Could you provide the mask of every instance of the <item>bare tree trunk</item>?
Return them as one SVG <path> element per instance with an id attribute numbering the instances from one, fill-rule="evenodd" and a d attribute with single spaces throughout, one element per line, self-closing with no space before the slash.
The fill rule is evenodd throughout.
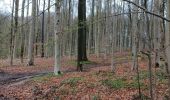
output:
<path id="1" fill-rule="evenodd" d="M 27 0 L 27 12 L 26 23 L 30 22 L 29 21 L 29 8 L 30 6 L 29 1 L 31 0 Z M 25 53 L 26 56 L 28 52 L 27 49 L 28 51 L 27 47 L 28 43 L 28 39 L 26 38 L 25 39 L 24 43 L 25 41 L 25 43 L 24 49 Z M 26 32 L 25 37 L 26 37 L 28 36 L 29 32 L 30 28 L 29 30 L 29 25 L 27 25 L 26 28 Z"/>
<path id="2" fill-rule="evenodd" d="M 89 45 L 88 50 L 89 48 L 88 53 L 92 53 L 89 51 L 93 50 L 91 49 L 94 45 L 94 10 L 95 2 L 96 1 L 92 0 L 92 4 L 91 13 L 91 26 L 90 24 L 91 28 L 91 29 L 89 33 L 90 33 L 89 36 Z"/>
<path id="3" fill-rule="evenodd" d="M 36 30 L 36 0 L 32 0 L 32 23 L 31 30 L 29 35 L 29 39 L 28 52 L 28 66 L 30 66 L 34 65 L 34 37 Z"/>
<path id="4" fill-rule="evenodd" d="M 83 32 L 82 45 L 82 59 L 83 61 L 87 61 L 88 60 L 87 56 L 86 43 L 87 45 L 86 41 L 87 43 L 86 36 L 87 30 L 86 17 L 86 0 L 84 0 L 83 3 L 82 8 L 84 9 L 82 10 L 83 14 L 82 17 L 83 15 Z"/>
<path id="5" fill-rule="evenodd" d="M 79 0 L 78 5 L 78 52 L 77 61 L 78 59 L 77 64 L 77 70 L 81 71 L 83 70 L 82 65 L 82 61 L 86 61 L 87 60 L 86 49 L 86 0 Z"/>
<path id="6" fill-rule="evenodd" d="M 168 86 L 169 92 L 168 90 L 169 94 L 169 99 L 170 97 L 170 22 L 167 23 L 167 24 L 165 36 L 166 38 L 165 37 L 166 41 L 166 48 L 165 46 L 166 50 L 166 53 L 168 65 Z M 168 0 L 167 3 L 167 9 L 168 7 L 167 11 L 168 15 L 167 13 L 168 19 L 170 19 L 170 0 Z"/>
<path id="7" fill-rule="evenodd" d="M 72 54 L 72 36 L 73 32 L 72 34 L 72 28 L 69 26 L 71 26 L 72 14 L 72 8 L 73 10 L 72 4 L 72 0 L 69 0 L 69 9 L 67 10 L 69 10 L 68 14 L 69 12 L 68 18 L 69 16 L 68 20 L 68 24 L 69 36 L 69 40 L 70 38 L 69 43 L 69 58 L 71 58 Z"/>
<path id="8" fill-rule="evenodd" d="M 44 21 L 45 13 L 45 0 L 44 0 L 43 7 L 42 17 L 42 21 L 41 34 L 41 56 L 43 59 L 44 55 L 44 36 L 45 32 L 44 34 L 45 31 L 44 26 L 45 24 L 44 23 L 45 19 Z"/>
<path id="9" fill-rule="evenodd" d="M 100 40 L 99 41 L 100 34 L 100 29 L 101 31 L 100 27 L 101 29 L 100 25 L 101 27 L 100 22 L 100 17 L 101 13 L 100 15 L 101 11 L 101 7 L 102 3 L 101 5 L 101 0 L 98 0 L 96 5 L 98 6 L 96 6 L 97 12 L 97 23 L 95 37 L 95 53 L 97 56 L 98 57 L 99 57 L 99 53 L 100 49 L 99 51 L 99 46 L 100 42 L 99 44 Z"/>
<path id="10" fill-rule="evenodd" d="M 148 35 L 149 40 L 148 41 L 149 52 L 147 56 L 148 56 L 149 61 L 149 65 L 147 66 L 149 66 L 148 71 L 149 69 L 149 84 L 150 82 L 149 86 L 151 99 L 153 100 L 153 89 L 152 74 L 152 59 L 151 55 L 152 45 L 152 34 L 150 32 L 150 26 L 151 28 L 150 23 L 149 16 L 146 12 L 145 16 L 146 18 L 146 32 Z M 146 0 L 144 0 L 144 5 L 145 9 L 148 9 L 148 1 Z"/>
<path id="11" fill-rule="evenodd" d="M 137 62 L 136 64 L 137 60 L 137 37 L 138 31 L 137 27 L 138 23 L 137 25 L 138 21 L 138 14 L 134 14 L 133 17 L 132 26 L 133 30 L 132 28 L 133 31 L 132 36 L 132 42 L 133 40 L 132 45 L 132 50 L 133 64 L 132 70 L 136 70 L 137 66 Z M 134 0 L 134 1 L 137 5 L 139 2 L 138 0 Z M 138 9 L 138 8 L 134 6 L 134 10 L 137 11 Z"/>
<path id="12" fill-rule="evenodd" d="M 41 30 L 39 26 L 40 26 L 40 18 L 36 17 L 36 30 L 35 34 L 36 32 L 35 37 L 35 55 L 36 57 L 38 55 L 38 51 L 39 47 L 38 49 L 39 45 L 38 43 L 39 41 L 38 42 L 40 35 L 40 30 Z M 39 12 L 40 2 L 41 4 L 40 0 L 37 0 L 36 9 L 36 16 L 40 15 L 39 14 Z"/>
<path id="13" fill-rule="evenodd" d="M 21 27 L 21 53 L 20 58 L 21 56 L 20 60 L 21 58 L 21 63 L 23 63 L 24 50 L 24 46 L 25 42 L 24 44 L 25 40 L 24 42 L 25 38 L 24 26 Z M 22 4 L 22 8 L 21 21 L 22 26 L 24 24 L 24 12 L 25 8 L 24 10 L 25 6 L 24 8 L 25 4 L 25 0 L 23 0 Z"/>
<path id="14" fill-rule="evenodd" d="M 59 43 L 60 45 L 59 40 L 59 34 L 61 33 L 60 26 L 61 25 L 60 20 L 60 14 L 61 4 L 61 0 L 55 0 L 55 4 L 56 2 L 55 7 L 55 17 L 54 21 L 55 19 L 54 29 L 55 43 L 55 58 L 54 73 L 55 75 L 59 75 L 61 73 L 60 70 L 60 50 L 59 46 L 60 48 Z"/>
<path id="15" fill-rule="evenodd" d="M 47 35 L 46 40 L 46 52 L 45 56 L 48 57 L 49 57 L 49 37 L 51 25 L 50 26 L 51 22 L 50 17 L 51 17 L 50 12 L 50 1 L 52 0 L 48 0 L 48 13 L 47 26 L 47 30 L 46 35 L 47 33 L 46 37 Z"/>
<path id="16" fill-rule="evenodd" d="M 18 14 L 19 4 L 19 0 L 16 0 L 15 3 L 15 18 L 14 16 L 15 24 L 13 37 L 14 41 L 13 39 L 13 60 L 15 58 L 16 52 L 16 44 L 17 36 L 19 31 L 18 30 Z"/>
<path id="17" fill-rule="evenodd" d="M 11 26 L 10 39 L 10 65 L 13 65 L 13 34 L 14 28 L 13 30 L 14 26 L 13 28 L 14 24 L 13 18 L 14 14 L 14 7 L 15 3 L 14 0 L 13 0 L 12 11 L 11 17 L 12 15 L 11 20 Z"/>

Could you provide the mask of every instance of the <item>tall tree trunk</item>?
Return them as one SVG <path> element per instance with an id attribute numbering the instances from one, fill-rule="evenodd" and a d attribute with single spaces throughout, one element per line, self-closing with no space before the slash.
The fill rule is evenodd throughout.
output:
<path id="1" fill-rule="evenodd" d="M 44 21 L 45 13 L 45 0 L 44 0 L 43 7 L 42 18 L 42 22 L 41 35 L 41 57 L 44 57 L 44 33 L 45 35 L 44 31 L 45 31 L 44 27 L 44 23 L 45 19 Z"/>
<path id="2" fill-rule="evenodd" d="M 47 35 L 46 40 L 46 55 L 45 53 L 46 57 L 49 57 L 49 50 L 50 52 L 49 47 L 49 36 L 51 29 L 50 31 L 51 25 L 50 26 L 51 22 L 50 17 L 51 17 L 50 12 L 50 1 L 52 0 L 48 0 L 48 13 L 47 26 L 47 32 L 45 33 L 47 33 L 46 37 Z"/>
<path id="3" fill-rule="evenodd" d="M 24 46 L 25 42 L 24 44 L 25 40 L 24 42 L 25 38 L 24 26 L 21 27 L 21 53 L 20 58 L 21 56 L 20 60 L 21 58 L 21 63 L 23 63 L 24 50 Z M 21 21 L 22 26 L 24 24 L 24 12 L 25 8 L 24 10 L 25 6 L 24 8 L 25 4 L 25 0 L 23 0 L 22 3 L 22 8 Z"/>
<path id="4" fill-rule="evenodd" d="M 138 31 L 137 27 L 138 23 L 137 25 L 138 21 L 138 14 L 133 14 L 132 29 L 133 27 L 132 31 L 133 29 L 132 38 L 132 42 L 133 40 L 132 45 L 132 50 L 133 64 L 132 70 L 136 70 L 137 68 L 137 37 Z M 139 1 L 138 0 L 134 0 L 135 3 L 138 4 L 139 4 Z M 138 11 L 138 9 L 135 5 L 134 7 L 134 10 L 137 11 Z"/>
<path id="5" fill-rule="evenodd" d="M 27 0 L 27 11 L 26 15 L 27 13 L 26 17 L 27 15 L 26 19 L 26 23 L 29 23 L 29 10 L 30 6 L 29 1 L 31 0 Z M 28 43 L 28 39 L 26 37 L 25 39 L 25 45 L 24 48 L 25 54 L 26 56 L 28 52 L 27 49 L 28 51 L 27 47 Z M 25 36 L 27 37 L 29 34 L 29 29 L 30 31 L 29 26 L 28 24 L 26 27 L 26 32 Z"/>
<path id="6" fill-rule="evenodd" d="M 13 38 L 13 60 L 15 58 L 16 52 L 16 42 L 17 38 L 16 38 L 18 34 L 19 30 L 18 32 L 18 14 L 19 4 L 19 0 L 16 0 L 15 3 L 15 18 L 14 16 L 15 24 Z"/>
<path id="7" fill-rule="evenodd" d="M 148 71 L 149 69 L 149 84 L 150 82 L 149 86 L 151 99 L 153 100 L 153 88 L 152 84 L 153 86 L 152 77 L 152 59 L 151 55 L 152 45 L 152 34 L 150 32 L 150 26 L 151 28 L 150 23 L 149 16 L 146 12 L 145 16 L 146 18 L 146 32 L 148 35 L 148 39 L 149 37 L 148 43 L 149 51 L 150 51 L 148 55 L 147 55 L 149 60 L 149 64 L 148 67 L 149 65 Z M 144 0 L 144 5 L 145 9 L 148 9 L 148 1 L 146 0 Z"/>
<path id="8" fill-rule="evenodd" d="M 91 28 L 91 29 L 89 33 L 90 33 L 89 36 L 89 51 L 88 51 L 90 54 L 91 48 L 95 47 L 94 46 L 94 12 L 95 2 L 96 1 L 92 0 L 92 4 L 91 15 L 91 26 L 90 24 Z M 93 50 L 92 49 L 92 51 L 93 51 Z"/>
<path id="9" fill-rule="evenodd" d="M 29 35 L 29 39 L 28 52 L 28 66 L 30 66 L 34 65 L 34 36 L 36 32 L 36 0 L 32 0 L 32 21 L 31 30 Z"/>
<path id="10" fill-rule="evenodd" d="M 86 19 L 86 0 L 83 0 L 82 9 L 83 7 L 82 11 L 83 13 L 82 17 L 83 15 L 83 31 L 82 35 L 83 33 L 82 44 L 82 54 L 83 52 L 82 59 L 83 61 L 87 61 L 88 60 L 87 57 L 86 42 L 87 42 L 86 39 L 87 28 Z"/>
<path id="11" fill-rule="evenodd" d="M 165 46 L 166 50 L 166 52 L 168 67 L 168 75 L 169 73 L 168 78 L 168 86 L 169 92 L 168 90 L 169 94 L 169 99 L 170 97 L 170 22 L 167 22 L 167 25 L 166 30 L 167 30 L 165 34 L 166 39 L 165 37 L 166 41 L 166 48 Z M 170 18 L 170 0 L 168 0 L 167 3 L 167 9 L 168 7 L 167 12 L 168 13 L 167 16 L 169 20 Z"/>
<path id="12" fill-rule="evenodd" d="M 79 0 L 78 5 L 78 57 L 77 61 L 78 59 L 77 66 L 77 70 L 83 71 L 81 70 L 83 70 L 82 65 L 82 61 L 86 61 L 87 60 L 86 49 L 86 0 Z"/>
<path id="13" fill-rule="evenodd" d="M 108 20 L 107 16 L 108 12 L 108 2 L 110 1 L 106 0 L 105 2 L 104 13 L 104 60 L 106 60 L 107 56 L 107 49 L 108 45 L 107 42 L 108 40 L 107 41 L 108 31 L 108 22 L 107 24 Z"/>
<path id="14" fill-rule="evenodd" d="M 77 47 L 78 51 L 78 55 L 76 56 L 78 56 L 77 61 L 77 70 L 80 71 L 78 70 L 82 71 L 83 70 L 82 67 L 82 62 L 81 64 L 83 54 L 81 53 L 83 53 L 82 50 L 82 40 L 83 34 L 82 36 L 83 30 L 83 23 L 84 25 L 83 20 L 83 1 L 85 0 L 79 0 L 78 5 L 78 49 Z"/>
<path id="15" fill-rule="evenodd" d="M 42 22 L 41 35 L 41 57 L 44 57 L 44 33 L 45 35 L 44 30 L 44 24 L 45 10 L 45 0 L 44 1 L 43 7 L 42 18 Z"/>
<path id="16" fill-rule="evenodd" d="M 54 29 L 55 43 L 55 58 L 54 73 L 55 75 L 59 75 L 61 73 L 60 70 L 60 50 L 59 46 L 60 48 L 59 43 L 60 45 L 59 40 L 59 34 L 61 33 L 60 24 L 61 26 L 60 18 L 60 14 L 61 4 L 61 0 L 55 0 L 55 4 L 56 2 L 55 7 L 55 15 L 54 22 L 55 20 Z"/>
<path id="17" fill-rule="evenodd" d="M 40 30 L 41 27 L 39 27 L 40 25 L 40 18 L 38 17 L 36 17 L 36 28 L 35 41 L 35 56 L 39 55 L 38 54 L 38 50 L 40 48 L 38 48 L 39 46 L 38 41 L 39 43 L 40 32 L 41 28 Z M 39 16 L 39 12 L 40 2 L 41 4 L 40 0 L 37 0 L 36 9 L 37 9 L 36 12 L 36 16 Z"/>
<path id="18" fill-rule="evenodd" d="M 101 2 L 103 1 L 99 0 L 97 2 L 96 11 L 97 9 L 97 15 L 96 13 L 97 17 L 97 27 L 96 25 L 97 29 L 96 27 L 95 41 L 95 53 L 97 56 L 98 57 L 99 57 L 100 49 L 99 51 L 100 44 L 99 46 L 100 42 L 99 44 L 100 40 L 99 39 L 101 33 L 100 32 L 101 28 L 100 30 L 101 26 L 100 21 L 101 11 L 101 7 L 102 3 Z"/>
<path id="19" fill-rule="evenodd" d="M 15 3 L 14 0 L 13 1 L 12 9 L 11 18 L 11 26 L 10 39 L 10 65 L 13 65 L 13 38 L 14 24 L 13 18 L 14 14 L 14 7 Z"/>
<path id="20" fill-rule="evenodd" d="M 69 0 L 69 14 L 68 18 L 69 16 L 68 21 L 68 29 L 70 34 L 69 35 L 69 40 L 70 38 L 69 43 L 69 57 L 73 56 L 72 55 L 72 36 L 73 32 L 72 34 L 72 28 L 69 26 L 71 26 L 72 14 L 72 8 L 73 10 L 72 5 L 72 0 Z"/>

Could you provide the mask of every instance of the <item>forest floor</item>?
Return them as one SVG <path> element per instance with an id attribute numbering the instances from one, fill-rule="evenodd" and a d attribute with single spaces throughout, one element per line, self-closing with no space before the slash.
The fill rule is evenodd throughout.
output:
<path id="1" fill-rule="evenodd" d="M 127 53 L 122 54 L 118 53 L 116 55 L 118 59 L 117 60 L 116 69 L 115 73 L 111 72 L 111 62 L 110 58 L 104 59 L 101 57 L 97 58 L 94 54 L 88 57 L 90 62 L 87 63 L 83 66 L 85 71 L 81 72 L 76 72 L 76 60 L 73 58 L 63 57 L 62 62 L 61 60 L 62 65 L 61 70 L 62 70 L 62 74 L 58 76 L 53 75 L 53 70 L 54 58 L 35 58 L 35 66 L 28 66 L 21 64 L 19 60 L 16 60 L 14 66 L 9 66 L 6 60 L 0 60 L 0 100 L 32 100 L 32 99 L 39 100 L 133 100 L 140 100 L 135 98 L 137 97 L 138 93 L 137 75 L 136 72 L 131 71 L 132 64 L 130 60 L 124 61 L 122 63 L 121 59 L 129 57 Z M 154 76 L 153 80 L 156 80 L 152 83 L 154 83 L 154 97 L 158 100 L 163 100 L 164 97 L 167 91 L 167 77 L 162 72 L 161 68 L 153 68 Z M 142 93 L 145 100 L 149 95 L 148 65 L 147 59 L 139 61 L 140 79 L 140 84 Z"/>

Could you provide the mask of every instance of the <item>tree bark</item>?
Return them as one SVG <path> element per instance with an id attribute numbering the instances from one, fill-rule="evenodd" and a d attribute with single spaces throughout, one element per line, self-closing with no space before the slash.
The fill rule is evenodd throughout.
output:
<path id="1" fill-rule="evenodd" d="M 170 22 L 167 23 L 167 24 L 165 36 L 166 38 L 165 37 L 166 41 L 166 48 L 165 46 L 166 50 L 166 52 L 168 67 L 168 75 L 169 73 L 168 78 L 168 86 L 169 92 L 168 90 L 169 94 L 169 98 L 170 96 Z M 170 0 L 168 0 L 167 3 L 167 14 L 168 12 L 167 16 L 169 20 L 170 18 Z"/>
<path id="2" fill-rule="evenodd" d="M 46 57 L 49 57 L 49 50 L 50 52 L 49 47 L 49 36 L 51 29 L 50 31 L 51 26 L 51 22 L 50 17 L 51 17 L 50 12 L 50 1 L 52 0 L 48 0 L 48 13 L 47 26 L 47 33 L 46 37 L 47 35 L 46 40 L 46 55 L 45 53 Z"/>
<path id="3" fill-rule="evenodd" d="M 82 71 L 83 71 L 82 65 L 82 61 L 86 61 L 87 60 L 86 49 L 86 0 L 79 0 L 78 5 L 78 55 L 77 68 L 78 72 L 79 70 Z"/>
<path id="4" fill-rule="evenodd" d="M 13 35 L 14 27 L 13 29 L 14 25 L 13 17 L 14 15 L 14 7 L 15 3 L 14 0 L 13 1 L 13 3 L 11 17 L 11 28 L 10 32 L 11 30 L 10 35 L 10 64 L 12 67 L 13 63 Z"/>
<path id="5" fill-rule="evenodd" d="M 137 28 L 138 18 L 138 14 L 134 14 L 132 18 L 133 19 L 132 24 L 132 29 L 133 27 L 132 31 L 133 29 L 132 36 L 132 51 L 133 65 L 132 70 L 136 70 L 137 68 L 137 62 L 136 64 L 137 60 L 137 36 L 138 32 Z M 134 0 L 134 1 L 137 5 L 139 2 L 138 0 Z M 134 6 L 134 10 L 136 10 L 137 12 L 138 8 Z"/>
<path id="6" fill-rule="evenodd" d="M 44 23 L 45 19 L 44 21 L 45 13 L 45 0 L 44 0 L 43 7 L 42 17 L 42 21 L 41 34 L 41 56 L 43 59 L 44 55 L 44 36 L 45 32 L 44 34 L 45 30 L 44 27 Z"/>
<path id="7" fill-rule="evenodd" d="M 32 21 L 31 30 L 29 35 L 29 39 L 28 52 L 28 66 L 30 66 L 34 65 L 34 36 L 36 32 L 36 0 L 32 0 L 32 19 L 31 23 Z"/>
<path id="8" fill-rule="evenodd" d="M 54 40 L 55 44 L 55 58 L 54 73 L 55 75 L 59 75 L 61 73 L 60 70 L 60 50 L 59 46 L 60 48 L 59 43 L 60 45 L 59 40 L 59 34 L 61 33 L 60 26 L 61 22 L 60 24 L 60 14 L 61 4 L 61 0 L 55 0 L 55 17 L 54 21 L 55 19 L 54 30 L 55 42 Z"/>
<path id="9" fill-rule="evenodd" d="M 21 53 L 20 58 L 21 56 L 20 60 L 21 58 L 21 63 L 23 63 L 24 50 L 24 46 L 25 42 L 24 44 L 25 40 L 24 42 L 25 38 L 24 26 L 21 27 Z M 22 26 L 24 24 L 24 14 L 25 8 L 24 10 L 25 6 L 24 8 L 25 4 L 25 1 L 27 0 L 23 0 L 22 3 L 22 8 L 21 21 Z"/>
<path id="10" fill-rule="evenodd" d="M 83 61 L 87 61 L 88 60 L 87 56 L 86 43 L 87 42 L 86 39 L 87 28 L 86 19 L 86 0 L 83 0 L 82 8 L 84 9 L 82 9 L 83 15 L 83 32 L 82 45 L 82 53 L 83 51 L 82 59 Z"/>

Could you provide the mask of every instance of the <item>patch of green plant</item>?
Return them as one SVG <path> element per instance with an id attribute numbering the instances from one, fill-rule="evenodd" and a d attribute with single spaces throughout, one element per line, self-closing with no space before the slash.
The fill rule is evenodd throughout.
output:
<path id="1" fill-rule="evenodd" d="M 81 61 L 80 64 L 95 64 L 95 62 L 89 61 Z"/>
<path id="2" fill-rule="evenodd" d="M 32 80 L 38 82 L 42 82 L 49 81 L 51 77 L 52 77 L 56 76 L 52 73 L 49 73 L 49 74 L 42 76 L 38 76 L 33 78 Z"/>
<path id="3" fill-rule="evenodd" d="M 134 81 L 128 84 L 127 85 L 128 88 L 135 88 L 135 89 L 139 87 L 138 84 L 138 82 L 136 81 Z M 141 88 L 145 88 L 147 86 L 142 82 L 140 82 L 140 86 Z"/>
<path id="4" fill-rule="evenodd" d="M 147 79 L 149 75 L 149 72 L 147 71 L 141 71 L 139 75 L 139 80 Z M 136 82 L 138 78 L 137 74 L 134 78 L 134 79 Z"/>
<path id="5" fill-rule="evenodd" d="M 135 94 L 134 96 L 133 94 L 132 100 L 150 100 L 152 99 L 147 96 L 143 94 L 139 95 L 140 94 Z"/>
<path id="6" fill-rule="evenodd" d="M 55 100 L 61 100 L 59 96 L 56 96 L 52 99 Z"/>
<path id="7" fill-rule="evenodd" d="M 114 74 L 115 73 L 110 72 L 108 72 L 104 75 L 109 78 L 113 78 Z"/>
<path id="8" fill-rule="evenodd" d="M 167 77 L 165 73 L 161 71 L 157 71 L 156 74 L 156 78 L 157 78 L 159 82 L 166 82 Z M 139 80 L 147 79 L 149 75 L 149 72 L 147 71 L 141 71 L 139 75 Z M 137 76 L 136 77 L 135 75 L 134 80 L 137 81 Z"/>
<path id="9" fill-rule="evenodd" d="M 109 87 L 109 88 L 120 89 L 125 87 L 126 86 L 126 82 L 122 79 L 110 80 L 112 79 L 105 79 L 107 80 L 102 80 L 102 84 Z"/>
<path id="10" fill-rule="evenodd" d="M 130 60 L 133 58 L 130 56 L 124 56 L 122 57 L 113 57 L 113 60 L 117 61 Z"/>
<path id="11" fill-rule="evenodd" d="M 101 71 L 102 72 L 98 71 L 100 72 L 95 72 L 94 75 L 97 76 L 102 77 L 100 76 L 104 77 L 111 78 L 115 77 L 115 74 L 113 72 L 109 72 L 105 71 L 107 72 Z"/>
<path id="12" fill-rule="evenodd" d="M 76 66 L 77 65 L 77 61 L 75 60 L 71 60 L 67 62 L 70 66 L 71 65 Z"/>
<path id="13" fill-rule="evenodd" d="M 161 82 L 166 82 L 167 77 L 164 72 L 158 71 L 160 72 L 156 72 L 156 76 L 160 83 Z"/>
<path id="14" fill-rule="evenodd" d="M 79 81 L 83 79 L 82 77 L 74 77 L 72 78 L 66 79 L 62 81 L 60 85 L 67 84 L 71 86 L 72 87 L 76 86 Z"/>
<path id="15" fill-rule="evenodd" d="M 92 95 L 92 100 L 101 100 L 101 97 L 98 95 L 94 95 L 93 97 Z"/>

